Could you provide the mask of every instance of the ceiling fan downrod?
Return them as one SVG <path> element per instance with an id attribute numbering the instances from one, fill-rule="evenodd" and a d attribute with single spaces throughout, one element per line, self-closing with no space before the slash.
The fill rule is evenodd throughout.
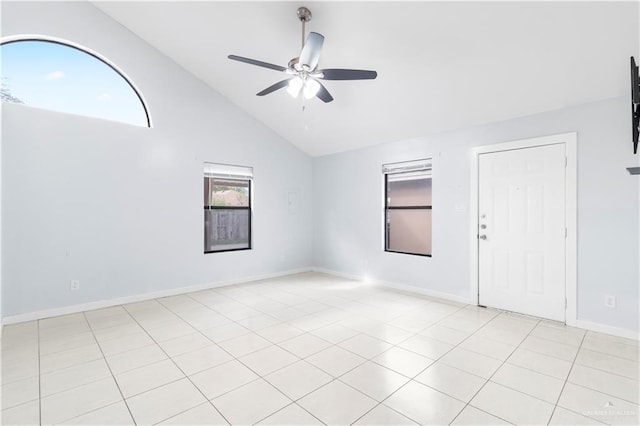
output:
<path id="1" fill-rule="evenodd" d="M 312 16 L 311 11 L 307 8 L 303 6 L 297 9 L 297 16 L 300 21 L 301 21 L 302 25 L 302 39 L 301 37 L 302 44 L 302 48 L 304 48 L 305 40 L 305 24 L 311 20 Z"/>

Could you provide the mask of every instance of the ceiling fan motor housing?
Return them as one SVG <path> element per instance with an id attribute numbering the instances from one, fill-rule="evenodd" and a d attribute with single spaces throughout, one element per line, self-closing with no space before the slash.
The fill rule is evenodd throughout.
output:
<path id="1" fill-rule="evenodd" d="M 296 70 L 299 71 L 299 57 L 293 57 L 288 63 L 288 68 L 292 70 Z"/>

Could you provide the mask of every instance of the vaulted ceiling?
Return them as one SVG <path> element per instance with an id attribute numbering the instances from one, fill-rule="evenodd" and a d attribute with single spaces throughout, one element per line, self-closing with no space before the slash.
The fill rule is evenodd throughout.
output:
<path id="1" fill-rule="evenodd" d="M 635 2 L 293 2 L 185 2 L 148 1 L 142 2 L 94 2 L 96 6 L 296 146 L 314 157 L 371 145 L 522 116 L 623 95 L 629 92 L 629 56 L 639 56 L 639 3 Z M 283 89 L 261 98 L 254 94 L 285 77 L 281 73 L 229 60 L 226 56 L 234 54 L 283 65 L 301 52 L 301 28 L 295 10 L 303 4 L 314 14 L 306 29 L 326 36 L 319 68 L 354 68 L 378 70 L 376 81 L 329 81 L 324 84 L 336 100 L 327 104 L 315 99 L 305 101 L 293 98 Z"/>

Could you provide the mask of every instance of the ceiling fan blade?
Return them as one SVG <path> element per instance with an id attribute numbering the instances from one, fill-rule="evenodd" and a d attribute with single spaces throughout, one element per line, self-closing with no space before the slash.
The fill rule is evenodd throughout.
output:
<path id="1" fill-rule="evenodd" d="M 345 69 L 325 69 L 317 71 L 323 73 L 322 79 L 327 80 L 357 80 L 374 79 L 378 76 L 376 71 L 363 70 Z"/>
<path id="2" fill-rule="evenodd" d="M 286 79 L 276 83 L 257 93 L 257 96 L 264 96 L 275 91 L 280 89 L 288 85 L 288 84 L 291 79 Z"/>
<path id="3" fill-rule="evenodd" d="M 229 55 L 228 57 L 229 59 L 238 61 L 258 66 L 278 71 L 285 71 L 286 69 L 285 67 L 265 62 L 256 60 L 235 55 Z"/>
<path id="4" fill-rule="evenodd" d="M 318 82 L 320 86 L 320 87 L 316 95 L 321 100 L 326 103 L 333 101 L 334 98 L 332 96 L 325 87 L 322 83 Z"/>
<path id="5" fill-rule="evenodd" d="M 318 33 L 310 32 L 307 38 L 299 58 L 299 64 L 305 67 L 308 67 L 308 71 L 312 71 L 317 67 L 318 63 L 324 40 L 324 36 Z"/>

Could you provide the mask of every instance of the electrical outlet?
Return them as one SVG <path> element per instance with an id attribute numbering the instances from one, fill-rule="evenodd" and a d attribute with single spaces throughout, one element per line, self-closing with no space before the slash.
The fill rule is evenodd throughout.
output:
<path id="1" fill-rule="evenodd" d="M 605 299 L 604 303 L 606 307 L 611 308 L 615 308 L 616 306 L 616 297 L 613 295 L 605 295 Z"/>
<path id="2" fill-rule="evenodd" d="M 80 286 L 80 281 L 78 280 L 71 280 L 70 283 L 70 290 L 74 291 L 75 290 L 79 290 Z"/>

